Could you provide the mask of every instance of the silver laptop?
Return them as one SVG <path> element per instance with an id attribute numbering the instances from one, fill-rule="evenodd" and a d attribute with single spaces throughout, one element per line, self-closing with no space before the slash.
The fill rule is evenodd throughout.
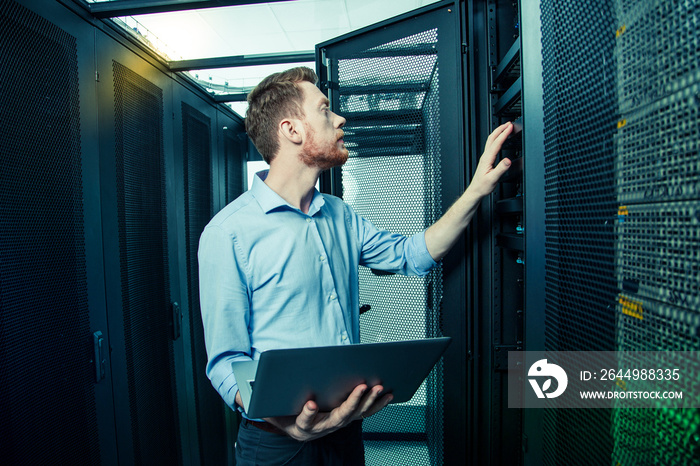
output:
<path id="1" fill-rule="evenodd" d="M 435 338 L 393 342 L 272 350 L 263 352 L 259 360 L 236 362 L 232 365 L 247 417 L 256 419 L 265 417 L 298 415 L 307 401 L 312 399 L 318 404 L 320 411 L 329 411 L 340 405 L 357 385 L 364 383 L 370 387 L 382 384 L 385 393 L 393 393 L 392 404 L 409 401 L 450 343 L 451 337 Z"/>

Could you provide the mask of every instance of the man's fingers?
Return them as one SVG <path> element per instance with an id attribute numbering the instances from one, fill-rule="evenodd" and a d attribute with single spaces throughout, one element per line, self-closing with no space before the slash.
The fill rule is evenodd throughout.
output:
<path id="1" fill-rule="evenodd" d="M 501 149 L 503 144 L 511 132 L 513 127 L 510 122 L 502 125 L 492 132 L 488 139 L 479 162 L 479 169 L 488 171 L 493 168 L 493 164 L 496 159 L 498 153 Z"/>
<path id="2" fill-rule="evenodd" d="M 380 398 L 381 399 L 376 400 L 374 404 L 366 410 L 361 413 L 362 417 L 365 418 L 373 415 L 380 411 L 390 403 L 393 399 L 393 394 L 386 394 Z"/>
<path id="3" fill-rule="evenodd" d="M 312 401 L 308 401 L 304 406 L 301 413 L 297 416 L 296 423 L 297 427 L 302 430 L 307 431 L 311 429 L 314 425 L 314 421 L 318 412 L 318 408 L 316 404 Z"/>
<path id="4" fill-rule="evenodd" d="M 379 394 L 383 391 L 383 387 L 380 385 L 373 387 L 364 399 L 361 405 L 357 411 L 357 413 L 361 415 L 365 413 L 372 408 L 373 405 L 377 402 L 379 398 Z"/>
<path id="5" fill-rule="evenodd" d="M 496 147 L 498 152 L 499 151 L 511 133 L 512 133 L 513 127 L 512 123 L 508 122 L 503 130 L 498 136 L 494 142 Z"/>
<path id="6" fill-rule="evenodd" d="M 504 157 L 494 169 L 494 173 L 496 177 L 497 180 L 506 173 L 509 169 L 512 163 L 510 159 Z"/>
<path id="7" fill-rule="evenodd" d="M 497 136 L 501 134 L 501 133 L 505 128 L 505 124 L 502 124 L 491 132 L 488 137 L 486 142 L 485 147 L 488 147 L 494 140 Z"/>
<path id="8" fill-rule="evenodd" d="M 331 416 L 332 422 L 339 424 L 344 423 L 349 419 L 352 419 L 361 407 L 364 395 L 367 390 L 367 386 L 363 384 L 357 386 L 345 401 L 331 412 Z"/>
<path id="9" fill-rule="evenodd" d="M 317 404 L 311 400 L 304 405 L 302 412 L 287 425 L 282 422 L 283 418 L 269 418 L 268 421 L 281 428 L 293 438 L 302 441 L 310 440 L 334 431 L 361 417 L 368 417 L 384 408 L 393 398 L 393 394 L 386 394 L 380 398 L 379 394 L 383 391 L 383 387 L 377 386 L 368 391 L 368 387 L 363 384 L 356 387 L 343 403 L 329 413 L 319 413 Z"/>
<path id="10" fill-rule="evenodd" d="M 302 436 L 312 436 L 308 438 L 315 438 L 320 434 L 329 433 L 348 424 L 356 415 L 361 405 L 364 394 L 367 389 L 367 385 L 358 385 L 343 403 L 329 413 L 319 413 L 317 404 L 311 400 L 306 403 L 303 408 L 301 413 L 295 419 L 296 428 L 303 433 Z"/>
<path id="11" fill-rule="evenodd" d="M 513 127 L 512 123 L 508 122 L 495 129 L 491 134 L 487 140 L 485 147 L 485 152 L 491 152 L 495 154 L 500 150 L 503 144 L 512 131 Z"/>
<path id="12" fill-rule="evenodd" d="M 355 388 L 348 398 L 341 406 L 345 406 L 349 413 L 356 411 L 361 404 L 364 396 L 368 388 L 366 385 L 362 384 Z"/>
<path id="13" fill-rule="evenodd" d="M 512 122 L 506 122 L 495 129 L 489 136 L 485 145 L 485 148 L 489 148 L 492 143 L 499 138 L 505 140 L 512 130 Z"/>
<path id="14" fill-rule="evenodd" d="M 380 411 L 390 403 L 393 399 L 393 394 L 385 394 L 381 396 L 380 395 L 383 390 L 383 386 L 374 386 L 371 390 L 365 397 L 361 406 L 356 413 L 356 419 L 362 418 L 366 418 Z"/>

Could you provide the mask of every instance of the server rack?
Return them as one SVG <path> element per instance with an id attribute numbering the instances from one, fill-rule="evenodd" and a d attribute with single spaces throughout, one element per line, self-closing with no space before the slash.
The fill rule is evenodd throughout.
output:
<path id="1" fill-rule="evenodd" d="M 9 463 L 122 464 L 213 464 L 230 460 L 234 423 L 201 368 L 204 355 L 196 290 L 196 248 L 202 224 L 231 197 L 242 191 L 246 147 L 241 118 L 219 105 L 186 77 L 170 72 L 160 58 L 110 23 L 95 19 L 76 2 L 3 0 L 0 5 L 3 20 L 1 106 L 3 155 L 0 163 L 2 254 L 0 265 L 0 318 L 2 377 L 3 444 Z"/>
<path id="2" fill-rule="evenodd" d="M 491 258 L 493 282 L 491 289 L 493 304 L 483 317 L 491 316 L 491 342 L 493 390 L 501 393 L 492 399 L 490 430 L 494 436 L 491 461 L 495 464 L 518 463 L 539 464 L 541 460 L 541 438 L 542 412 L 508 408 L 506 391 L 503 382 L 507 366 L 508 351 L 544 350 L 545 316 L 543 277 L 545 272 L 545 252 L 542 240 L 545 236 L 544 199 L 545 182 L 544 159 L 541 22 L 539 1 L 518 1 L 492 1 L 487 4 L 488 40 L 489 100 L 491 107 L 490 124 L 492 128 L 506 121 L 513 121 L 514 129 L 501 154 L 514 162 L 495 193 L 490 206 L 493 215 L 490 238 L 495 244 Z M 520 447 L 508 449 L 508 444 Z"/>
<path id="3" fill-rule="evenodd" d="M 381 228 L 408 235 L 420 232 L 439 218 L 444 208 L 463 192 L 465 178 L 462 113 L 461 64 L 462 50 L 459 44 L 459 10 L 456 2 L 444 1 L 318 45 L 317 64 L 321 87 L 327 93 L 333 110 L 348 119 L 344 129 L 351 157 L 344 167 L 332 170 L 322 181 L 322 189 L 341 197 L 359 213 Z M 458 245 L 454 254 L 426 278 L 391 276 L 361 268 L 360 273 L 360 298 L 370 309 L 359 318 L 362 342 L 431 337 L 449 335 L 454 339 L 445 356 L 411 402 L 401 406 L 390 406 L 363 423 L 368 464 L 448 464 L 464 457 L 464 426 L 465 322 L 465 259 L 462 245 Z"/>
<path id="4" fill-rule="evenodd" d="M 698 307 L 694 304 L 698 286 L 697 261 L 697 230 L 693 217 L 699 205 L 697 190 L 700 158 L 697 151 L 697 21 L 699 4 L 695 1 L 670 1 L 560 2 L 542 1 L 543 94 L 545 150 L 546 282 L 545 348 L 550 350 L 693 351 L 700 349 Z M 550 410 L 544 413 L 543 430 L 543 464 L 592 462 L 618 464 L 696 464 L 700 459 L 698 444 L 700 421 L 697 409 L 624 409 L 616 405 L 606 410 Z M 678 386 L 691 396 L 698 396 L 692 384 Z"/>
<path id="5" fill-rule="evenodd" d="M 697 22 L 700 10 L 698 1 L 613 2 L 613 12 L 616 19 L 613 55 L 615 64 L 617 121 L 614 142 L 616 209 L 614 261 L 617 290 L 615 348 L 620 351 L 698 351 L 700 347 L 700 294 L 698 221 L 700 217 L 700 158 L 698 149 L 700 110 L 700 76 Z M 615 405 L 612 418 L 613 460 L 624 464 L 658 462 L 669 464 L 697 464 L 700 460 L 700 410 L 659 408 L 642 412 L 622 409 Z M 697 398 L 698 373 L 692 373 L 676 387 Z M 649 442 L 639 442 L 639 436 L 649 438 Z"/>
<path id="6" fill-rule="evenodd" d="M 467 2 L 465 23 L 469 26 L 471 78 L 470 85 L 475 95 L 473 138 L 473 164 L 481 154 L 487 135 L 500 124 L 511 121 L 515 127 L 502 152 L 502 156 L 511 159 L 512 165 L 493 194 L 483 201 L 474 226 L 477 232 L 473 252 L 477 258 L 473 271 L 476 281 L 473 302 L 474 315 L 471 336 L 474 342 L 473 406 L 473 415 L 470 433 L 470 459 L 473 464 L 521 464 L 530 443 L 523 431 L 523 411 L 507 407 L 508 352 L 524 350 L 530 337 L 534 346 L 542 317 L 536 305 L 526 306 L 526 295 L 532 304 L 537 298 L 541 280 L 537 278 L 542 252 L 538 237 L 542 229 L 538 189 L 542 186 L 536 138 L 531 136 L 526 147 L 525 135 L 535 135 L 541 120 L 541 109 L 537 101 L 537 86 L 539 45 L 523 33 L 523 27 L 529 35 L 537 32 L 537 23 L 532 23 L 532 3 L 512 1 Z M 526 334 L 526 321 L 530 326 L 531 336 Z M 521 19 L 521 15 L 528 18 L 527 27 Z"/>
<path id="7" fill-rule="evenodd" d="M 343 170 L 329 173 L 322 186 L 354 205 L 380 224 L 390 208 L 371 209 L 381 204 L 383 184 L 398 174 L 390 169 L 398 158 L 411 153 L 411 134 L 396 134 L 401 104 L 390 114 L 394 134 L 382 129 L 382 103 L 386 110 L 403 95 L 419 95 L 432 87 L 431 83 L 391 82 L 390 44 L 405 44 L 415 27 L 407 25 L 407 18 L 416 19 L 446 8 L 459 15 L 456 59 L 460 66 L 462 126 L 449 134 L 463 143 L 465 156 L 442 149 L 443 166 L 463 165 L 461 185 L 451 187 L 452 197 L 460 194 L 479 160 L 487 134 L 500 123 L 514 120 L 517 128 L 503 153 L 515 162 L 494 197 L 485 200 L 467 236 L 465 249 L 451 252 L 447 262 L 464 253 L 464 275 L 454 275 L 454 265 L 446 266 L 452 284 L 438 301 L 446 320 L 455 311 L 463 315 L 464 353 L 449 364 L 461 370 L 445 379 L 445 404 L 465 419 L 461 427 L 447 421 L 445 458 L 435 457 L 431 465 L 466 460 L 473 464 L 519 464 L 526 453 L 535 458 L 540 452 L 539 434 L 528 440 L 522 426 L 540 426 L 542 417 L 508 409 L 505 379 L 508 351 L 524 350 L 527 330 L 532 348 L 543 348 L 544 294 L 542 284 L 544 250 L 541 238 L 544 233 L 544 181 L 542 137 L 536 137 L 542 126 L 541 49 L 539 42 L 539 2 L 527 2 L 522 11 L 517 1 L 486 2 L 445 2 L 318 46 L 317 57 L 322 86 L 327 90 L 334 110 L 349 118 L 345 130 L 353 144 L 352 159 Z M 419 132 L 421 147 L 429 144 L 429 119 L 419 118 Z M 528 37 L 521 36 L 521 15 L 528 18 Z M 384 69 L 376 67 L 370 58 L 385 57 Z M 365 38 L 380 31 L 383 39 L 378 43 Z M 442 73 L 443 62 L 439 62 L 441 87 L 450 76 Z M 415 50 L 411 55 L 415 64 L 423 61 Z M 523 137 L 523 126 L 532 128 L 530 137 Z M 401 177 L 416 170 L 403 167 Z M 530 277 L 531 288 L 527 290 L 525 276 Z M 521 66 L 523 55 L 528 61 L 528 67 Z M 534 311 L 524 312 L 526 301 Z M 460 437 L 468 441 L 455 448 Z M 530 196 L 525 195 L 525 186 L 531 186 Z M 377 288 L 386 284 L 376 283 L 367 286 Z M 437 29 L 441 41 L 445 30 Z M 393 199 L 391 209 L 400 210 Z M 409 56 L 405 49 L 396 56 Z M 369 276 L 372 283 L 383 279 Z M 404 214 L 399 214 L 403 224 L 407 221 Z M 362 72 L 355 71 L 352 66 L 361 66 Z M 431 175 L 439 179 L 446 172 Z M 465 293 L 455 294 L 455 286 Z M 524 157 L 527 148 L 532 155 Z M 363 326 L 363 331 L 376 332 Z M 452 99 L 457 95 L 452 87 Z"/>
<path id="8" fill-rule="evenodd" d="M 0 7 L 3 24 L 0 43 L 3 59 L 0 96 L 2 151 L 0 170 L 2 196 L 0 282 L 1 386 L 2 436 L 6 460 L 15 463 L 48 463 L 52 461 L 89 464 L 100 459 L 101 452 L 113 453 L 110 442 L 114 435 L 107 425 L 101 429 L 100 417 L 109 416 L 109 411 L 99 404 L 99 397 L 112 396 L 111 387 L 95 385 L 96 367 L 89 362 L 93 357 L 93 335 L 104 323 L 103 319 L 95 329 L 91 309 L 104 306 L 104 296 L 99 294 L 102 270 L 100 249 L 91 239 L 101 236 L 98 200 L 84 199 L 83 191 L 95 186 L 82 175 L 98 171 L 95 161 L 84 156 L 94 145 L 81 145 L 80 131 L 93 128 L 85 119 L 80 104 L 79 82 L 85 76 L 77 63 L 81 51 L 80 30 L 71 35 L 51 22 L 13 2 L 2 1 Z M 62 426 L 47 421 L 47 413 L 52 405 L 51 419 L 66 419 Z M 34 86 L 26 85 L 33 74 L 40 77 Z M 109 370 L 108 362 L 97 369 Z M 54 435 L 57 428 L 63 435 Z"/>
<path id="9" fill-rule="evenodd" d="M 474 463 L 523 464 L 637 464 L 657 461 L 666 464 L 695 464 L 698 460 L 698 410 L 526 410 L 520 414 L 504 406 L 501 350 L 601 351 L 606 350 L 698 351 L 698 316 L 695 297 L 698 286 L 694 213 L 697 209 L 698 154 L 696 149 L 697 97 L 696 23 L 699 9 L 696 1 L 536 2 L 467 2 L 465 45 L 469 43 L 472 86 L 477 115 L 491 115 L 475 123 L 476 142 L 506 118 L 522 123 L 522 140 L 511 140 L 505 155 L 514 155 L 518 161 L 490 202 L 482 204 L 475 253 L 481 258 L 478 313 L 474 321 L 477 363 L 471 383 L 477 395 L 471 403 L 477 415 L 470 434 Z M 475 453 L 485 441 L 488 451 Z"/>

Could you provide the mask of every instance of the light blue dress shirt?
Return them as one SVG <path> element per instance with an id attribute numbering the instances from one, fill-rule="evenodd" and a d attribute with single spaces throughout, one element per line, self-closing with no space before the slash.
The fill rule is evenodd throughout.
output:
<path id="1" fill-rule="evenodd" d="M 351 344 L 359 343 L 359 292 L 358 265 L 401 274 L 425 276 L 436 264 L 426 249 L 424 232 L 408 237 L 379 230 L 357 214 L 339 198 L 315 191 L 308 214 L 290 205 L 263 182 L 266 171 L 255 177 L 252 188 L 220 211 L 209 223 L 202 234 L 199 247 L 200 300 L 208 358 L 207 375 L 226 403 L 234 409 L 237 386 L 231 367 L 231 361 L 258 359 L 262 352 L 271 349 Z"/>

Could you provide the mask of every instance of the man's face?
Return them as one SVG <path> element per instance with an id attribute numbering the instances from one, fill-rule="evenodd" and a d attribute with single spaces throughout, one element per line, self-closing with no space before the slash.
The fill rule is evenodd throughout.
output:
<path id="1" fill-rule="evenodd" d="M 328 100 L 318 88 L 309 82 L 303 82 L 299 84 L 303 91 L 304 99 L 303 105 L 305 137 L 300 158 L 306 165 L 319 168 L 323 170 L 344 164 L 348 157 L 348 151 L 345 147 L 343 139 L 344 133 L 340 128 L 344 125 L 346 120 L 342 117 L 330 111 Z"/>

